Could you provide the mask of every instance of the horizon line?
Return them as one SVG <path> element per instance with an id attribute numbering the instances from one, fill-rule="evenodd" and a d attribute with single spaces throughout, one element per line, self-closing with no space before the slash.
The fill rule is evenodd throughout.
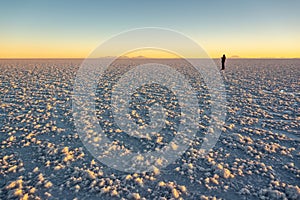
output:
<path id="1" fill-rule="evenodd" d="M 211 57 L 203 58 L 179 58 L 157 57 L 121 57 L 107 56 L 105 57 L 93 58 L 75 57 L 56 57 L 58 58 L 52 57 L 44 57 L 40 58 L 36 57 L 29 57 L 21 58 L 23 57 L 17 58 L 1 58 L 0 56 L 0 60 L 20 60 L 25 59 L 23 60 L 29 59 L 27 60 L 49 59 L 49 60 L 53 59 L 79 59 L 77 60 L 84 59 L 106 59 L 110 58 L 127 59 L 221 59 L 219 57 L 215 57 L 209 58 Z M 227 57 L 227 59 L 300 59 L 300 57 Z"/>

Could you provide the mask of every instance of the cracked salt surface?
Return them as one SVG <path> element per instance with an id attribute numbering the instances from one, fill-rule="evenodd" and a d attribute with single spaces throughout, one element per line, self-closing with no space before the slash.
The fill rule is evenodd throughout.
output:
<path id="1" fill-rule="evenodd" d="M 203 134 L 209 123 L 209 107 L 210 97 L 205 86 L 198 77 L 193 79 L 193 70 L 177 60 L 162 60 L 163 64 L 169 64 L 187 77 L 192 78 L 190 84 L 197 89 L 200 104 L 199 111 L 201 118 L 198 131 L 191 147 L 175 162 L 163 169 L 155 168 L 150 172 L 129 174 L 114 170 L 102 164 L 90 154 L 81 141 L 75 129 L 72 110 L 72 93 L 75 76 L 82 60 L 0 60 L 0 199 L 175 199 L 300 199 L 300 155 L 299 151 L 300 101 L 300 60 L 248 60 L 236 59 L 228 60 L 226 72 L 222 72 L 227 92 L 227 118 L 220 137 L 215 147 L 206 155 L 202 155 L 200 149 L 203 139 Z M 180 115 L 179 108 L 176 100 L 169 91 L 170 99 L 160 97 L 161 91 L 155 98 L 146 86 L 132 96 L 130 116 L 142 127 L 151 124 L 151 113 L 149 109 L 159 100 L 163 101 L 168 109 L 162 109 L 165 114 L 164 130 L 150 133 L 144 138 L 129 137 L 114 125 L 110 105 L 110 84 L 119 76 L 131 67 L 125 60 L 108 69 L 104 81 L 100 82 L 97 99 L 97 117 L 107 135 L 127 146 L 132 151 L 138 151 L 140 146 L 150 150 L 160 148 L 170 141 L 176 132 Z M 147 101 L 146 105 L 139 101 Z M 143 158 L 137 157 L 136 162 Z M 136 60 L 137 64 L 143 60 Z"/>

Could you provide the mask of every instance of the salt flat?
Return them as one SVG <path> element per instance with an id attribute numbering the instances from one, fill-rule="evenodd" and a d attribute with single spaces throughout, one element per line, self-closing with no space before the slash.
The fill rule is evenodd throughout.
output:
<path id="1" fill-rule="evenodd" d="M 206 87 L 196 75 L 192 68 L 175 60 L 165 60 L 159 61 L 172 67 L 189 78 L 192 86 L 198 91 L 199 107 L 201 119 L 195 140 L 189 149 L 178 159 L 166 168 L 143 173 L 127 173 L 115 170 L 103 164 L 93 157 L 83 144 L 75 128 L 72 107 L 73 87 L 76 75 L 82 60 L 46 60 L 0 60 L 0 199 L 155 199 L 281 199 L 300 199 L 300 114 L 300 59 L 228 59 L 226 71 L 221 72 L 226 89 L 227 103 L 226 108 L 227 112 L 225 124 L 222 129 L 222 133 L 215 147 L 206 155 L 202 155 L 199 151 L 203 137 L 203 133 L 208 128 L 209 120 L 210 97 Z M 158 85 L 146 86 L 138 91 L 132 98 L 130 114 L 137 124 L 143 126 L 150 123 L 149 106 L 158 99 L 169 109 L 165 120 L 166 128 L 158 134 L 151 134 L 139 140 L 128 136 L 114 125 L 110 103 L 112 86 L 123 74 L 133 66 L 148 61 L 138 60 L 121 60 L 113 65 L 99 81 L 96 97 L 97 116 L 100 124 L 110 139 L 115 140 L 133 151 L 151 151 L 171 141 L 176 131 L 180 109 L 176 101 L 176 96 Z M 140 96 L 147 100 L 147 105 L 139 102 Z"/>

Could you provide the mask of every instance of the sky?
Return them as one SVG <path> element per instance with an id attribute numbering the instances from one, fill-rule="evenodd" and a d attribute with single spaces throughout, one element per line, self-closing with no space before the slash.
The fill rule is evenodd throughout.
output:
<path id="1" fill-rule="evenodd" d="M 300 11 L 300 0 L 223 0 L 205 1 L 199 0 L 195 1 L 159 0 L 100 0 L 96 1 L 70 0 L 28 0 L 24 1 L 20 0 L 0 0 L 0 58 L 85 58 L 99 45 L 113 36 L 121 32 L 132 29 L 146 27 L 160 27 L 175 30 L 193 39 L 207 52 L 210 57 L 219 57 L 226 53 L 227 57 L 258 58 L 300 58 Z M 153 57 L 159 57 L 156 51 Z M 138 52 L 133 56 L 139 56 Z M 116 56 L 114 55 L 102 55 L 106 56 Z M 147 56 L 151 56 L 148 51 Z"/>

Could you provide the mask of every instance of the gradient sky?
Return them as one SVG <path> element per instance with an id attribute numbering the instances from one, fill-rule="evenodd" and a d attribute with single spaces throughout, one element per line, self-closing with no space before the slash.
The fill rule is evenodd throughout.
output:
<path id="1" fill-rule="evenodd" d="M 194 1 L 154 0 L 148 1 L 138 0 L 104 0 L 100 1 L 66 0 L 38 0 L 34 1 L 30 0 L 23 1 L 9 0 L 0 1 L 0 58 L 48 58 L 63 57 L 67 58 L 78 57 L 84 58 L 102 42 L 114 35 L 126 30 L 143 27 L 162 27 L 176 30 L 192 38 L 204 48 L 211 57 L 219 57 L 225 52 L 228 58 L 232 56 L 247 57 L 262 57 L 291 58 L 300 57 L 300 1 L 296 0 L 285 1 L 281 0 L 246 0 Z"/>

